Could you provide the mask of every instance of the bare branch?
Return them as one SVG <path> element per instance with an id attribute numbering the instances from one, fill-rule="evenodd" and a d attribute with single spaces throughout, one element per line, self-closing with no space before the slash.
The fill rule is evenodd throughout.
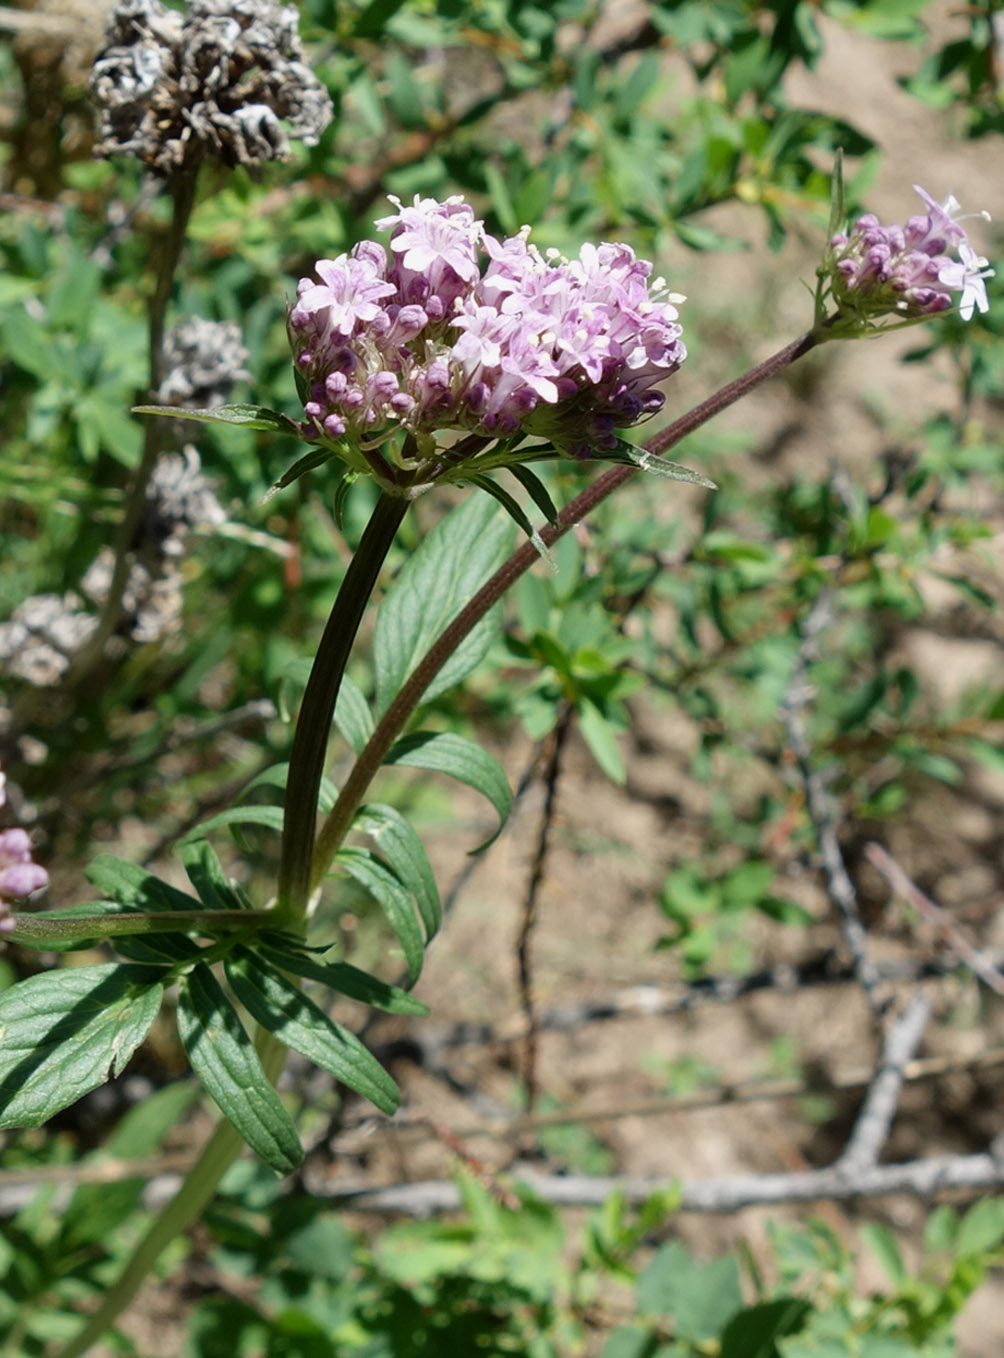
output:
<path id="1" fill-rule="evenodd" d="M 859 915 L 856 891 L 848 873 L 839 844 L 833 805 L 822 778 L 812 764 L 812 750 L 808 735 L 806 714 L 813 692 L 807 678 L 808 667 L 819 657 L 819 637 L 833 619 L 833 596 L 825 591 L 816 601 L 805 623 L 798 659 L 780 706 L 780 713 L 802 780 L 808 812 L 818 839 L 829 897 L 837 909 L 844 938 L 852 957 L 857 976 L 873 1014 L 878 1016 L 884 1006 L 878 992 L 878 972 L 867 951 L 867 937 Z"/>
<path id="2" fill-rule="evenodd" d="M 524 1028 L 522 1074 L 526 1092 L 526 1107 L 532 1111 L 538 1094 L 537 1055 L 539 1029 L 533 989 L 531 939 L 536 920 L 538 895 L 544 878 L 555 814 L 563 751 L 571 724 L 572 706 L 566 702 L 561 705 L 556 724 L 549 738 L 550 747 L 543 775 L 545 798 L 522 914 L 517 944 L 518 978 Z"/>
<path id="3" fill-rule="evenodd" d="M 1004 977 L 988 959 L 971 945 L 956 925 L 950 913 L 938 905 L 923 893 L 891 855 L 879 844 L 873 842 L 866 845 L 865 854 L 868 859 L 884 877 L 894 891 L 901 895 L 940 931 L 955 953 L 981 980 L 998 994 L 1004 996 Z"/>
<path id="4" fill-rule="evenodd" d="M 849 1172 L 836 1165 L 821 1170 L 796 1173 L 728 1176 L 716 1179 L 674 1182 L 681 1194 L 680 1211 L 730 1214 L 748 1206 L 802 1203 L 825 1199 L 839 1201 L 906 1193 L 927 1199 L 949 1190 L 973 1191 L 1004 1184 L 1004 1160 L 987 1153 L 932 1157 L 902 1164 L 876 1165 Z M 614 1192 L 622 1193 L 629 1203 L 639 1204 L 655 1193 L 673 1188 L 672 1178 L 649 1176 L 619 1176 L 543 1175 L 533 1165 L 519 1164 L 513 1170 L 514 1179 L 526 1185 L 539 1199 L 559 1207 L 599 1206 Z M 461 1202 L 457 1186 L 450 1180 L 430 1180 L 379 1188 L 342 1186 L 333 1191 L 323 1183 L 310 1186 L 314 1195 L 355 1211 L 420 1217 L 460 1210 Z"/>
<path id="5" fill-rule="evenodd" d="M 891 1027 L 886 1039 L 879 1064 L 850 1137 L 837 1165 L 846 1172 L 856 1174 L 875 1165 L 892 1125 L 903 1084 L 905 1067 L 912 1057 L 921 1039 L 931 1013 L 931 1003 L 925 995 L 916 995 L 904 1012 Z"/>
<path id="6" fill-rule="evenodd" d="M 750 994 L 772 989 L 788 995 L 804 988 L 852 984 L 858 980 L 856 969 L 840 965 L 830 953 L 797 966 L 781 965 L 738 976 L 711 976 L 666 987 L 651 985 L 630 986 L 598 999 L 568 1002 L 538 1012 L 538 1031 L 571 1032 L 592 1023 L 661 1016 L 693 1009 L 706 1004 L 731 1003 Z M 447 1024 L 426 1023 L 409 1034 L 399 1053 L 425 1063 L 435 1061 L 444 1050 L 516 1042 L 524 1036 L 523 1016 L 517 1014 L 497 1024 L 461 1021 Z M 907 958 L 874 964 L 878 981 L 912 983 L 945 975 L 956 969 L 954 963 L 947 960 Z"/>

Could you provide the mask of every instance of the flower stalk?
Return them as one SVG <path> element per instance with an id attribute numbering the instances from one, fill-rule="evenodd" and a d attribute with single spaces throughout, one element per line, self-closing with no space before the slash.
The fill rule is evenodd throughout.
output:
<path id="1" fill-rule="evenodd" d="M 280 915 L 299 922 L 304 918 L 311 893 L 311 865 L 313 857 L 319 792 L 336 701 L 342 678 L 365 608 L 409 503 L 408 498 L 382 493 L 341 584 L 319 646 L 301 705 L 290 758 L 286 792 L 278 888 L 278 906 Z"/>

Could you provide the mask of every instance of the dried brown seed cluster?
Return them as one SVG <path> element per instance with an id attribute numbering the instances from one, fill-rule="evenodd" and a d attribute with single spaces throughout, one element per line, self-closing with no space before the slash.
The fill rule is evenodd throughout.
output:
<path id="1" fill-rule="evenodd" d="M 326 90 L 303 62 L 295 8 L 264 0 L 192 0 L 185 14 L 166 9 L 156 0 L 121 0 L 112 14 L 106 47 L 93 66 L 90 85 L 101 114 L 101 138 L 96 155 L 135 155 L 160 175 L 190 167 L 207 154 L 253 170 L 266 161 L 288 157 L 290 135 L 313 146 L 331 120 L 332 107 Z"/>

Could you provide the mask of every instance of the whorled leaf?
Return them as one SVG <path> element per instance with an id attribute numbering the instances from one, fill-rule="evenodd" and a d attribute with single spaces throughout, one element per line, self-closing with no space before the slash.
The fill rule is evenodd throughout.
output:
<path id="1" fill-rule="evenodd" d="M 400 1100 L 400 1093 L 395 1082 L 357 1037 L 333 1021 L 284 974 L 241 948 L 226 960 L 226 974 L 236 996 L 258 1022 L 286 1045 L 304 1056 L 388 1114 L 395 1112 Z"/>
<path id="2" fill-rule="evenodd" d="M 419 768 L 449 775 L 478 791 L 490 801 L 499 816 L 499 826 L 495 833 L 473 852 L 480 852 L 491 844 L 500 832 L 508 816 L 512 802 L 512 793 L 502 767 L 492 755 L 474 742 L 453 733 L 416 732 L 400 738 L 392 747 L 385 760 L 387 764 Z"/>
<path id="3" fill-rule="evenodd" d="M 267 1077 L 255 1049 L 233 1005 L 207 965 L 199 963 L 192 969 L 180 987 L 177 1019 L 179 1034 L 195 1073 L 216 1104 L 248 1144 L 266 1163 L 283 1175 L 290 1172 L 301 1162 L 304 1153 L 292 1120 Z"/>
<path id="4" fill-rule="evenodd" d="M 424 942 L 415 911 L 415 903 L 411 894 L 392 871 L 369 850 L 345 846 L 337 853 L 335 861 L 378 902 L 401 944 L 412 982 L 417 978 L 421 970 L 424 954 Z"/>
<path id="5" fill-rule="evenodd" d="M 111 964 L 101 966 L 61 968 L 30 977 L 0 994 L 0 1128 L 35 1127 L 121 1071 L 152 1025 L 162 1001 L 164 969 Z"/>
<path id="6" fill-rule="evenodd" d="M 361 807 L 353 826 L 370 836 L 401 882 L 413 894 L 425 928 L 427 941 L 431 939 L 438 929 L 441 921 L 442 907 L 438 889 L 424 846 L 411 824 L 393 807 L 380 803 L 371 803 Z"/>

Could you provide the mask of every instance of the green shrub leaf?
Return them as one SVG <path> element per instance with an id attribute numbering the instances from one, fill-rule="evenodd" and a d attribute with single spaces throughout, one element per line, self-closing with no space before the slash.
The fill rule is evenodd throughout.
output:
<path id="1" fill-rule="evenodd" d="M 410 979 L 414 982 L 421 970 L 424 953 L 424 943 L 416 915 L 412 896 L 391 870 L 368 850 L 352 847 L 339 850 L 335 861 L 379 903 L 400 942 L 408 966 Z"/>

